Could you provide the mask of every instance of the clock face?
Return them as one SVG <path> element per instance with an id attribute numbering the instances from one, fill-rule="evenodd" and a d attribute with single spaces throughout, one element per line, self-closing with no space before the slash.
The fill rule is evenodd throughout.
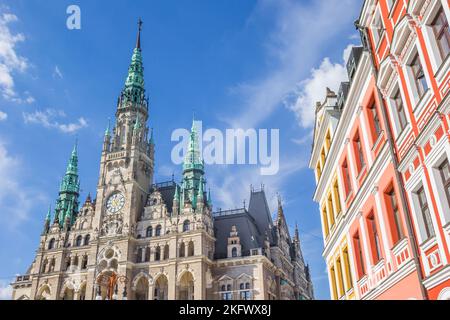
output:
<path id="1" fill-rule="evenodd" d="M 118 212 L 123 208 L 125 204 L 125 200 L 124 196 L 120 193 L 116 193 L 109 197 L 108 201 L 107 199 L 106 207 L 109 213 L 114 214 Z"/>

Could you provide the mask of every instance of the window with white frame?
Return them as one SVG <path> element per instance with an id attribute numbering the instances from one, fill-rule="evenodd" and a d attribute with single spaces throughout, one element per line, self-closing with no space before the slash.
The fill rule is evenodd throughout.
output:
<path id="1" fill-rule="evenodd" d="M 436 4 L 431 11 L 431 13 L 425 17 L 424 29 L 426 38 L 429 40 L 430 50 L 434 67 L 436 69 L 443 63 L 450 54 L 450 36 L 449 21 L 443 8 L 441 2 L 436 2 Z"/>
<path id="2" fill-rule="evenodd" d="M 380 10 L 378 9 L 376 12 L 372 21 L 371 28 L 372 35 L 374 40 L 375 46 L 378 46 L 383 36 L 384 32 L 384 27 Z"/>
<path id="3" fill-rule="evenodd" d="M 435 234 L 430 211 L 429 205 L 425 191 L 424 187 L 421 184 L 415 193 L 416 201 L 416 210 L 418 214 L 418 219 L 420 222 L 420 230 L 422 241 L 426 241 L 435 236 Z"/>
<path id="4" fill-rule="evenodd" d="M 428 90 L 429 86 L 427 81 L 424 69 L 417 50 L 411 55 L 410 61 L 407 64 L 408 70 L 408 74 L 410 78 L 410 83 L 416 103 L 418 103 L 422 98 Z"/>
<path id="5" fill-rule="evenodd" d="M 397 133 L 397 137 L 404 131 L 408 124 L 408 119 L 405 106 L 400 89 L 398 86 L 394 89 L 390 99 L 390 103 L 393 116 L 395 125 L 395 128 Z"/>

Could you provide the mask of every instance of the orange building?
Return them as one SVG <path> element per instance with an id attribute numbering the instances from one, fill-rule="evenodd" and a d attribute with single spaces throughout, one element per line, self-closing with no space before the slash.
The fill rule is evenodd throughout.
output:
<path id="1" fill-rule="evenodd" d="M 325 102 L 317 105 L 314 143 L 310 165 L 316 172 L 317 188 L 313 198 L 320 204 L 325 243 L 324 257 L 328 266 L 332 299 L 450 299 L 450 164 L 450 99 L 448 93 L 450 89 L 450 41 L 449 22 L 450 12 L 448 0 L 417 0 L 413 1 L 377 0 L 365 0 L 357 26 L 361 32 L 363 47 L 353 49 L 348 64 L 349 83 L 343 83 L 337 95 L 328 90 Z"/>

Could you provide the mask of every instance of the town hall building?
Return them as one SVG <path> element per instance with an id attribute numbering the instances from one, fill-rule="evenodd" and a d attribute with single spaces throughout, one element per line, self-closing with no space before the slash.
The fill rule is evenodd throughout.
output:
<path id="1" fill-rule="evenodd" d="M 193 124 L 188 150 L 183 166 L 181 182 L 155 183 L 153 179 L 155 146 L 152 133 L 147 126 L 149 103 L 145 92 L 141 42 L 141 22 L 125 85 L 118 99 L 115 126 L 105 131 L 100 162 L 100 171 L 95 198 L 90 196 L 81 203 L 77 145 L 73 149 L 54 209 L 49 209 L 34 260 L 26 273 L 17 277 L 13 285 L 13 300 L 52 300 L 195 300 L 309 300 L 314 298 L 309 268 L 304 261 L 297 227 L 291 238 L 280 199 L 275 221 L 273 220 L 266 198 L 264 188 L 251 190 L 249 206 L 236 210 L 213 212 L 211 193 L 207 190 L 204 164 L 200 152 L 197 129 Z"/>

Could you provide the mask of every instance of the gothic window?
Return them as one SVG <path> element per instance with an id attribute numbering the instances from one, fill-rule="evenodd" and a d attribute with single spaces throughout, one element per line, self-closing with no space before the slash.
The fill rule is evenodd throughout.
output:
<path id="1" fill-rule="evenodd" d="M 84 255 L 82 261 L 81 269 L 84 270 L 88 269 L 87 268 L 88 260 L 88 256 L 86 255 Z"/>
<path id="2" fill-rule="evenodd" d="M 79 262 L 79 260 L 78 256 L 75 256 L 73 263 L 74 266 L 78 266 Z"/>
<path id="3" fill-rule="evenodd" d="M 157 278 L 156 283 L 154 291 L 154 299 L 157 300 L 167 300 L 168 290 L 168 281 L 166 277 L 167 276 L 162 275 Z"/>
<path id="4" fill-rule="evenodd" d="M 150 247 L 147 247 L 145 251 L 145 262 L 149 262 L 150 260 L 150 256 L 151 252 L 150 251 Z"/>
<path id="5" fill-rule="evenodd" d="M 161 229 L 162 229 L 161 225 L 158 225 L 156 228 L 155 232 L 155 236 L 157 237 L 161 236 Z"/>
<path id="6" fill-rule="evenodd" d="M 193 275 L 189 272 L 185 272 L 181 278 L 179 282 L 178 293 L 178 299 L 181 300 L 194 300 L 194 280 Z"/>
<path id="7" fill-rule="evenodd" d="M 89 234 L 85 236 L 84 243 L 85 246 L 89 245 L 90 241 L 90 235 Z"/>
<path id="8" fill-rule="evenodd" d="M 168 260 L 169 258 L 169 246 L 167 243 L 164 248 L 164 260 Z"/>
<path id="9" fill-rule="evenodd" d="M 55 239 L 53 238 L 49 241 L 48 248 L 50 250 L 55 248 Z"/>
<path id="10" fill-rule="evenodd" d="M 137 263 L 141 263 L 142 261 L 142 255 L 143 251 L 142 248 L 139 248 L 137 252 L 136 261 Z"/>
<path id="11" fill-rule="evenodd" d="M 146 237 L 148 238 L 152 237 L 153 233 L 153 229 L 150 225 L 146 230 Z"/>
<path id="12" fill-rule="evenodd" d="M 71 257 L 67 257 L 65 261 L 65 270 L 69 270 L 69 269 L 71 265 Z"/>
<path id="13" fill-rule="evenodd" d="M 232 249 L 232 256 L 233 258 L 237 257 L 237 248 L 235 247 L 233 248 Z"/>
<path id="14" fill-rule="evenodd" d="M 184 221 L 183 226 L 183 232 L 188 232 L 190 229 L 190 222 L 191 221 L 188 220 Z"/>
<path id="15" fill-rule="evenodd" d="M 47 269 L 48 260 L 46 259 L 45 259 L 42 265 L 41 272 L 41 273 L 45 273 Z"/>
<path id="16" fill-rule="evenodd" d="M 156 246 L 155 253 L 155 259 L 153 260 L 157 261 L 160 261 L 161 259 L 161 249 L 159 245 L 157 248 Z"/>
<path id="17" fill-rule="evenodd" d="M 80 235 L 76 238 L 75 245 L 76 247 L 80 247 L 82 244 L 82 236 Z"/>
<path id="18" fill-rule="evenodd" d="M 49 272 L 53 272 L 55 268 L 56 261 L 55 258 L 52 258 L 49 269 Z"/>
<path id="19" fill-rule="evenodd" d="M 190 256 L 194 256 L 194 245 L 193 241 L 190 241 L 188 245 L 188 254 L 189 258 Z"/>
<path id="20" fill-rule="evenodd" d="M 183 241 L 180 245 L 179 253 L 179 257 L 185 257 L 185 245 Z"/>

